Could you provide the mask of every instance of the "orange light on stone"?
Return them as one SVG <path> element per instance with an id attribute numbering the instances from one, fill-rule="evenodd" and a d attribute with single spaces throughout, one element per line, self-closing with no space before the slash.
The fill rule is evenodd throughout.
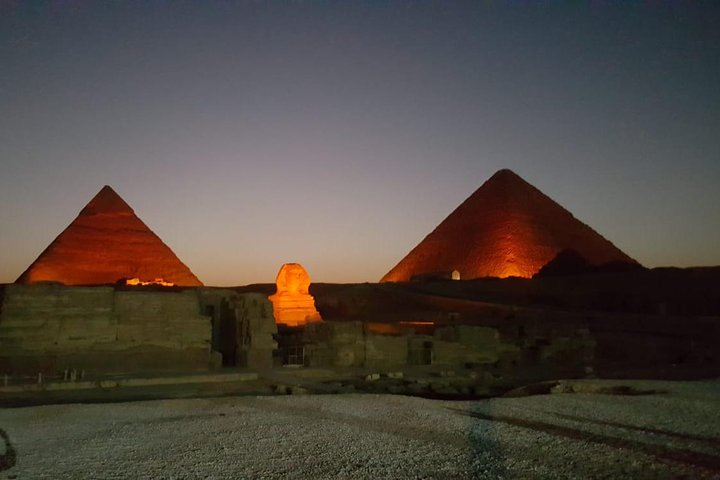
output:
<path id="1" fill-rule="evenodd" d="M 432 329 L 434 326 L 434 322 L 430 321 L 399 321 L 401 322 L 393 323 L 367 322 L 364 327 L 368 333 L 384 335 L 404 335 L 414 331 Z"/>
<path id="2" fill-rule="evenodd" d="M 161 278 L 157 278 L 152 281 L 142 281 L 136 277 L 129 279 L 125 280 L 125 284 L 132 286 L 145 286 L 149 285 L 166 286 L 170 287 L 175 285 L 174 283 L 165 281 Z"/>
<path id="3" fill-rule="evenodd" d="M 435 322 L 429 321 L 401 321 L 399 322 L 401 325 L 414 326 L 433 326 Z"/>
<path id="4" fill-rule="evenodd" d="M 104 186 L 70 224 L 40 255 L 15 282 L 25 284 L 51 281 L 71 285 L 93 285 L 114 284 L 120 279 L 159 279 L 163 282 L 181 286 L 203 286 L 201 281 L 178 258 L 166 244 L 141 221 L 130 206 L 110 186 Z"/>
<path id="5" fill-rule="evenodd" d="M 500 278 L 517 277 L 530 278 L 544 265 L 543 261 L 538 259 L 549 255 L 543 249 L 535 244 L 536 235 L 531 225 L 527 222 L 517 218 L 511 218 L 506 220 L 499 229 L 502 234 L 495 241 L 494 249 L 497 253 L 498 260 L 492 267 L 493 275 Z"/>
<path id="6" fill-rule="evenodd" d="M 289 263 L 282 266 L 276 278 L 276 293 L 269 298 L 273 305 L 273 311 L 276 323 L 291 326 L 299 326 L 323 320 L 316 309 L 314 299 L 309 293 L 310 278 L 307 272 L 299 263 Z"/>
<path id="7" fill-rule="evenodd" d="M 522 275 L 516 265 L 506 265 L 503 269 L 498 271 L 497 277 L 501 278 L 518 277 L 530 277 L 527 275 Z"/>
<path id="8" fill-rule="evenodd" d="M 367 322 L 365 326 L 367 332 L 378 335 L 401 335 L 405 333 L 405 329 L 398 324 L 393 323 L 389 323 Z"/>
<path id="9" fill-rule="evenodd" d="M 430 335 L 434 332 L 435 326 L 435 322 L 431 321 L 402 321 L 398 323 L 404 328 L 407 329 L 411 329 L 415 334 Z"/>
<path id="10" fill-rule="evenodd" d="M 594 265 L 615 262 L 637 263 L 594 230 L 577 219 L 568 211 L 510 170 L 499 170 L 459 206 L 382 278 L 380 282 L 405 282 L 442 272 L 456 272 L 465 280 L 486 277 L 519 277 L 530 278 L 564 249 L 572 248 Z"/>

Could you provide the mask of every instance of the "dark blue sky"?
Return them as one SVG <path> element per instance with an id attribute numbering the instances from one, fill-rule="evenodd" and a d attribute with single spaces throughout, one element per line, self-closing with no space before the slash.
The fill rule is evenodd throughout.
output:
<path id="1" fill-rule="evenodd" d="M 300 261 L 317 281 L 376 281 L 496 170 L 509 167 L 645 265 L 720 265 L 720 9 L 716 2 L 593 2 L 592 6 L 566 3 L 430 2 L 0 2 L 0 282 L 14 281 L 103 185 L 110 184 L 206 284 L 238 284 L 272 280 L 283 262 Z"/>

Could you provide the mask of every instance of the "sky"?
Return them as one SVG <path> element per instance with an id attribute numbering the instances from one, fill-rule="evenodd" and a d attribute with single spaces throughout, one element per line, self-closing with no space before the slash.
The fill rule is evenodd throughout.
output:
<path id="1" fill-rule="evenodd" d="M 48 2 L 0 0 L 0 283 L 14 281 L 105 184 L 111 185 L 134 209 L 136 213 L 207 286 L 272 282 L 283 262 L 302 262 L 315 282 L 375 282 L 498 169 L 510 168 L 647 267 L 720 265 L 720 28 L 720 4 L 716 2 L 284 1 Z"/>

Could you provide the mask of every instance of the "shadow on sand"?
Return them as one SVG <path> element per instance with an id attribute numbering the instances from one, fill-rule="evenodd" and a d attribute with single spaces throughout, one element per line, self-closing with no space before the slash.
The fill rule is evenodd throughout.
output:
<path id="1" fill-rule="evenodd" d="M 479 415 L 477 416 L 472 412 L 463 412 L 463 414 L 475 417 L 479 420 L 473 424 L 470 433 L 470 443 L 472 454 L 472 467 L 473 477 L 477 479 L 496 479 L 501 480 L 507 478 L 508 473 L 505 464 L 507 460 L 506 454 L 499 440 L 496 430 L 496 423 Z"/>
<path id="2" fill-rule="evenodd" d="M 502 424 L 522 428 L 588 444 L 597 444 L 623 450 L 637 452 L 654 457 L 662 463 L 678 464 L 695 469 L 701 469 L 714 473 L 720 472 L 720 456 L 696 451 L 690 449 L 673 447 L 656 444 L 649 444 L 636 440 L 620 438 L 615 436 L 600 434 L 550 423 L 502 415 L 495 415 L 478 411 L 457 411 L 479 420 L 473 427 L 471 437 L 476 464 L 475 472 L 478 478 L 505 478 L 506 470 L 504 462 L 508 459 L 503 454 L 502 448 L 493 429 L 493 424 Z M 645 429 L 612 422 L 598 422 L 592 420 L 588 423 L 600 423 L 625 429 L 640 430 L 655 435 L 667 435 L 717 445 L 717 438 L 691 436 L 651 428 Z"/>
<path id="3" fill-rule="evenodd" d="M 17 457 L 16 452 L 11 442 L 9 437 L 5 431 L 0 428 L 0 436 L 2 438 L 4 445 L 4 453 L 0 455 L 0 472 L 7 470 L 15 466 Z"/>

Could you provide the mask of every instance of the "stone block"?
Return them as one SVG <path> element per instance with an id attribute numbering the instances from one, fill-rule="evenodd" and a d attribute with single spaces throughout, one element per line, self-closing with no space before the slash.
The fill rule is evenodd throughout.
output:
<path id="1" fill-rule="evenodd" d="M 321 343 L 319 344 L 307 344 L 304 348 L 306 365 L 309 367 L 330 367 L 335 366 L 332 349 L 326 343 Z"/>
<path id="2" fill-rule="evenodd" d="M 333 365 L 339 367 L 347 367 L 358 366 L 362 363 L 356 354 L 357 350 L 354 345 L 342 344 L 338 345 L 334 345 L 332 349 L 333 353 Z"/>
<path id="3" fill-rule="evenodd" d="M 433 344 L 433 363 L 443 365 L 483 364 L 497 362 L 499 354 L 500 337 L 498 329 L 484 327 L 459 325 L 437 329 L 435 333 Z"/>
<path id="4" fill-rule="evenodd" d="M 406 337 L 402 336 L 376 335 L 369 334 L 365 336 L 365 365 L 371 367 L 377 366 L 382 367 L 406 365 L 408 356 L 408 343 Z"/>
<path id="5" fill-rule="evenodd" d="M 110 371 L 130 369 L 134 365 L 147 369 L 181 369 L 185 365 L 209 367 L 210 320 L 199 314 L 198 295 L 194 292 L 123 291 L 117 293 L 112 287 L 69 287 L 58 285 L 10 285 L 5 291 L 0 319 L 0 350 L 3 354 L 23 358 L 24 362 L 12 362 L 13 370 L 20 371 L 36 367 L 44 369 L 61 362 L 79 363 L 93 371 Z M 154 347 L 138 353 L 136 347 Z"/>
<path id="6" fill-rule="evenodd" d="M 222 368 L 222 354 L 214 350 L 210 352 L 209 361 L 209 365 L 211 369 L 218 369 Z"/>
<path id="7" fill-rule="evenodd" d="M 273 367 L 273 349 L 259 349 L 252 348 L 238 351 L 239 357 L 239 366 L 252 369 L 269 369 Z"/>
<path id="8" fill-rule="evenodd" d="M 363 340 L 364 334 L 362 322 L 335 322 L 331 324 L 331 335 L 334 343 L 352 343 Z"/>

